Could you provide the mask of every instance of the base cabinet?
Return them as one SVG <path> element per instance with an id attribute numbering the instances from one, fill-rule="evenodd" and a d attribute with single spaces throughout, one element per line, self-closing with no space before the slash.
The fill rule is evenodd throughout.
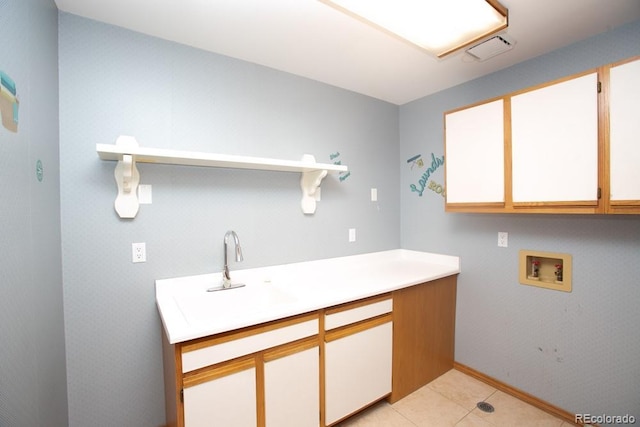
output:
<path id="1" fill-rule="evenodd" d="M 325 343 L 325 356 L 326 424 L 330 425 L 391 393 L 392 351 L 392 323 L 390 322 L 329 342 Z"/>
<path id="2" fill-rule="evenodd" d="M 333 425 L 377 401 L 386 398 L 394 402 L 414 391 L 453 367 L 456 276 L 450 276 L 385 294 L 243 329 L 171 345 L 164 339 L 165 385 L 167 427 L 324 427 Z"/>

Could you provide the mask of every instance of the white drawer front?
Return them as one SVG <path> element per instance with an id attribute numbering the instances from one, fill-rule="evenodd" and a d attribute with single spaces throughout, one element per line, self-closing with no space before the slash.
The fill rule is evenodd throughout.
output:
<path id="1" fill-rule="evenodd" d="M 319 330 L 318 319 L 311 320 L 269 331 L 245 337 L 235 340 L 192 351 L 186 352 L 182 354 L 182 372 L 184 373 L 262 350 L 318 334 Z"/>
<path id="2" fill-rule="evenodd" d="M 392 311 L 392 298 L 352 309 L 330 314 L 325 316 L 325 330 L 329 330 L 378 316 Z"/>

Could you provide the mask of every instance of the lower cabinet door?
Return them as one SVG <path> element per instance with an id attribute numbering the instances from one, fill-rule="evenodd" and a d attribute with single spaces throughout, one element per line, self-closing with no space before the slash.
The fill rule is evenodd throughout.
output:
<path id="1" fill-rule="evenodd" d="M 320 404 L 319 389 L 319 349 L 317 344 L 311 348 L 271 360 L 265 360 L 264 370 L 265 380 L 265 418 L 267 427 L 318 427 L 320 422 L 319 409 Z"/>
<path id="2" fill-rule="evenodd" d="M 256 371 L 255 367 L 243 370 L 226 375 L 195 385 L 184 388 L 184 413 L 185 427 L 252 427 L 257 425 L 256 404 Z"/>
<path id="3" fill-rule="evenodd" d="M 388 322 L 326 343 L 325 348 L 325 419 L 327 426 L 349 415 L 389 394 L 392 389 L 391 377 L 392 369 L 392 323 Z"/>

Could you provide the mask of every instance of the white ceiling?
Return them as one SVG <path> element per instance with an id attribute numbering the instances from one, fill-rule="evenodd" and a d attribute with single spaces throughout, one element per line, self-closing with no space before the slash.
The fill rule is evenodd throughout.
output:
<path id="1" fill-rule="evenodd" d="M 423 51 L 345 15 L 316 0 L 55 0 L 59 10 L 74 14 L 302 76 L 400 105 L 416 99 L 479 77 L 608 30 L 625 23 L 640 19 L 640 0 L 501 0 L 502 4 L 509 9 L 509 27 L 506 32 L 517 43 L 513 49 L 483 62 L 477 62 L 462 51 L 439 61 Z"/>

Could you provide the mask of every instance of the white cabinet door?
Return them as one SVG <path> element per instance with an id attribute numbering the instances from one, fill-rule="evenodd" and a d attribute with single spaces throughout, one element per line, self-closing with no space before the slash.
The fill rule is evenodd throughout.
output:
<path id="1" fill-rule="evenodd" d="M 505 201 L 504 188 L 505 177 L 504 152 L 504 101 L 500 99 L 495 101 L 453 112 L 445 115 L 445 143 L 446 203 L 493 203 Z"/>
<path id="2" fill-rule="evenodd" d="M 326 424 L 330 424 L 352 413 L 383 397 L 391 392 L 392 354 L 392 323 L 388 322 L 342 338 L 327 342 L 325 346 L 325 386 Z"/>
<path id="3" fill-rule="evenodd" d="M 196 385 L 184 388 L 184 413 L 185 427 L 211 427 L 215 426 L 234 427 L 244 427 L 257 426 L 256 391 L 256 372 L 255 367 L 237 372 Z"/>
<path id="4" fill-rule="evenodd" d="M 597 72 L 585 75 L 511 97 L 512 157 L 512 187 L 514 203 L 559 202 L 577 202 L 592 201 L 597 203 L 598 193 L 598 113 Z"/>
<path id="5" fill-rule="evenodd" d="M 638 115 L 640 108 L 640 59 L 610 68 L 610 142 L 610 201 L 621 201 L 640 200 L 640 119 Z"/>
<path id="6" fill-rule="evenodd" d="M 320 419 L 319 374 L 319 348 L 316 346 L 309 349 L 265 362 L 264 370 L 265 380 L 265 415 L 267 427 L 318 427 Z"/>

